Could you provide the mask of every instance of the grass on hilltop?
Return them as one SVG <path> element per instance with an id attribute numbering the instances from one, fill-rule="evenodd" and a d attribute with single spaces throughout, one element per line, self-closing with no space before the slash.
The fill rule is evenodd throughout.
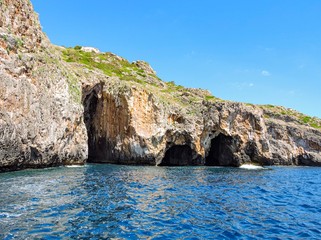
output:
<path id="1" fill-rule="evenodd" d="M 203 100 L 210 102 L 220 102 L 224 101 L 212 95 L 207 95 L 201 96 L 192 92 L 191 90 L 180 85 L 176 85 L 174 81 L 168 82 L 163 82 L 163 87 L 158 86 L 155 82 L 146 81 L 147 77 L 151 77 L 157 81 L 162 81 L 156 75 L 148 74 L 142 69 L 138 67 L 135 63 L 131 63 L 125 59 L 118 56 L 112 53 L 107 52 L 105 53 L 98 53 L 82 51 L 80 45 L 73 48 L 65 48 L 62 52 L 63 59 L 67 62 L 72 63 L 76 63 L 84 65 L 88 69 L 93 70 L 97 69 L 102 71 L 106 76 L 117 76 L 120 80 L 131 81 L 141 84 L 143 86 L 149 86 L 149 90 L 153 91 L 165 102 L 175 102 L 185 107 L 191 106 L 192 103 L 199 102 Z M 264 111 L 265 118 L 280 118 L 288 116 L 299 123 L 308 125 L 314 128 L 321 129 L 321 119 L 314 117 L 307 116 L 292 109 L 271 105 L 259 105 Z"/>
<path id="2" fill-rule="evenodd" d="M 103 73 L 109 76 L 116 76 L 120 78 L 118 79 L 129 81 L 134 81 L 140 83 L 144 83 L 143 78 L 146 77 L 144 70 L 140 69 L 133 63 L 131 63 L 125 59 L 119 57 L 111 53 L 105 52 L 107 53 L 100 53 L 88 52 L 82 51 L 78 46 L 74 48 L 67 48 L 62 51 L 63 58 L 66 62 L 83 64 L 83 65 L 92 70 L 97 69 L 101 70 Z M 152 76 L 156 78 L 156 76 Z"/>
<path id="3" fill-rule="evenodd" d="M 314 117 L 308 116 L 292 109 L 279 106 L 276 106 L 268 104 L 269 105 L 259 105 L 264 111 L 265 115 L 264 113 L 265 118 L 269 118 L 271 117 L 278 118 L 288 116 L 299 122 L 299 123 L 309 125 L 309 126 L 317 129 L 321 129 L 321 119 Z"/>
<path id="4" fill-rule="evenodd" d="M 108 52 L 104 53 L 98 53 L 82 51 L 80 45 L 73 48 L 64 48 L 62 51 L 63 60 L 69 63 L 76 63 L 84 65 L 87 68 L 91 70 L 99 70 L 108 76 L 115 76 L 122 80 L 135 82 L 145 87 L 148 87 L 148 90 L 155 93 L 165 102 L 173 103 L 175 102 L 185 107 L 194 102 L 200 102 L 203 100 L 211 102 L 221 100 L 213 96 L 202 96 L 195 94 L 189 89 L 177 84 L 173 81 L 169 82 L 164 82 L 154 74 L 147 73 L 142 69 L 138 67 L 135 63 L 131 63 L 125 59 Z M 148 81 L 147 78 L 152 78 L 154 81 Z M 157 84 L 161 82 L 161 85 Z"/>

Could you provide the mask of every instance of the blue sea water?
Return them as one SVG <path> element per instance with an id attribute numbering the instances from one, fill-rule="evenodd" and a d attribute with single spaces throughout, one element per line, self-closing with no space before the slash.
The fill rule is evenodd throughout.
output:
<path id="1" fill-rule="evenodd" d="M 0 239 L 178 239 L 321 239 L 321 168 L 297 167 L 272 167 L 267 169 L 255 170 L 232 168 L 198 167 L 153 167 L 102 165 L 88 165 L 81 167 L 69 168 L 63 167 L 40 170 L 30 170 L 0 174 Z"/>

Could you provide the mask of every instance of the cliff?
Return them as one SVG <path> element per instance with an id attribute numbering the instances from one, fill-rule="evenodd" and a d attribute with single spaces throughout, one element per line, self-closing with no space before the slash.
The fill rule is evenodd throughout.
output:
<path id="1" fill-rule="evenodd" d="M 55 56 L 48 40 L 41 30 L 37 16 L 34 12 L 29 1 L 25 0 L 1 0 L 0 5 L 0 125 L 0 167 L 1 171 L 21 169 L 28 167 L 41 167 L 75 163 L 84 163 L 87 157 L 87 137 L 85 127 L 83 123 L 83 109 L 79 101 L 72 97 L 70 80 L 66 77 L 68 72 L 60 62 L 59 56 Z"/>
<path id="2" fill-rule="evenodd" d="M 102 162 L 124 164 L 175 165 L 203 165 L 236 166 L 246 163 L 255 163 L 265 165 L 312 165 L 319 166 L 321 162 L 320 148 L 321 144 L 321 120 L 309 117 L 290 109 L 269 105 L 261 106 L 225 101 L 214 97 L 207 91 L 199 89 L 188 89 L 170 82 L 162 82 L 153 70 L 147 63 L 140 61 L 130 63 L 126 60 L 111 53 L 83 52 L 78 46 L 74 49 L 57 47 L 57 51 L 61 53 L 64 60 L 69 63 L 70 69 L 82 83 L 82 100 L 84 107 L 84 118 L 87 129 L 89 141 L 89 162 Z"/>
<path id="3" fill-rule="evenodd" d="M 238 166 L 244 163 L 254 163 L 266 165 L 306 165 L 321 166 L 321 121 L 316 118 L 311 118 L 293 110 L 269 105 L 261 106 L 225 101 L 214 97 L 207 91 L 199 89 L 191 89 L 176 85 L 172 82 L 162 82 L 147 62 L 139 61 L 131 63 L 123 58 L 111 53 L 102 53 L 79 47 L 67 48 L 53 46 L 42 32 L 37 18 L 28 0 L 1 1 L 0 23 L 0 167 L 1 171 L 20 169 L 28 167 L 40 167 L 89 162 L 159 165 L 203 165 Z"/>

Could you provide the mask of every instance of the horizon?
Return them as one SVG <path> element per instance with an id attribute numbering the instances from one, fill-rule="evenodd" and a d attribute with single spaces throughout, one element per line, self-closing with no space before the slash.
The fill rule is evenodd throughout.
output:
<path id="1" fill-rule="evenodd" d="M 204 0 L 200 3 L 194 0 L 173 2 L 165 0 L 161 3 L 141 0 L 141 4 L 127 0 L 115 2 L 94 0 L 89 4 L 83 1 L 67 1 L 43 2 L 39 0 L 32 0 L 35 11 L 39 14 L 41 25 L 53 44 L 72 47 L 77 45 L 95 47 L 104 52 L 112 52 L 131 61 L 140 60 L 147 61 L 156 71 L 158 76 L 165 81 L 173 81 L 177 84 L 187 87 L 207 89 L 215 96 L 226 100 L 257 104 L 272 104 L 294 109 L 305 114 L 321 118 L 320 100 L 318 98 L 321 87 L 321 61 L 319 57 L 321 53 L 321 31 L 317 24 L 320 20 L 321 2 L 313 0 L 306 4 L 296 1 L 262 1 L 254 3 L 249 0 L 239 2 L 230 0 L 225 2 Z"/>

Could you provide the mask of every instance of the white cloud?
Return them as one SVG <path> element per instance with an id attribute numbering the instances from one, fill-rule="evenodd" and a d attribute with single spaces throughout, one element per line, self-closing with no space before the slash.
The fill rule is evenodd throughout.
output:
<path id="1" fill-rule="evenodd" d="M 274 48 L 267 47 L 263 49 L 266 50 L 264 51 L 269 52 L 274 51 Z"/>
<path id="2" fill-rule="evenodd" d="M 271 76 L 270 72 L 266 70 L 262 70 L 261 73 L 262 75 L 268 77 L 266 76 Z"/>
<path id="3" fill-rule="evenodd" d="M 232 85 L 235 89 L 236 88 L 241 91 L 254 87 L 255 85 L 254 83 L 242 82 L 236 82 L 232 83 Z"/>
<path id="4" fill-rule="evenodd" d="M 296 91 L 295 90 L 292 90 L 288 91 L 288 94 L 291 96 L 295 96 L 296 95 Z"/>

